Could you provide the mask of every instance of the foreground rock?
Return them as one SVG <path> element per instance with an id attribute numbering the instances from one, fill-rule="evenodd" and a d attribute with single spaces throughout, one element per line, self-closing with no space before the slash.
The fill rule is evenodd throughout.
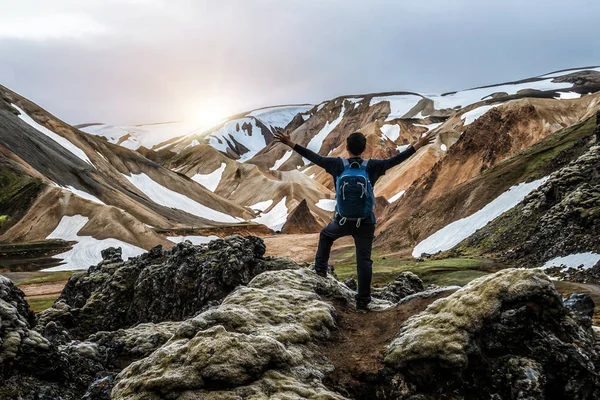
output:
<path id="1" fill-rule="evenodd" d="M 84 390 L 94 374 L 102 368 L 99 364 L 92 360 L 86 360 L 80 363 L 77 355 L 68 351 L 63 351 L 32 328 L 35 321 L 34 314 L 30 311 L 22 291 L 15 287 L 11 281 L 0 275 L 0 398 L 25 400 L 36 399 L 76 398 L 75 394 Z"/>
<path id="2" fill-rule="evenodd" d="M 406 322 L 397 338 L 390 344 L 384 361 L 388 368 L 404 377 L 414 390 L 398 390 L 404 395 L 417 393 L 431 399 L 452 393 L 452 398 L 527 399 L 595 399 L 600 395 L 600 360 L 594 347 L 596 343 L 593 330 L 578 323 L 578 317 L 568 310 L 548 277 L 539 270 L 518 270 L 510 269 L 477 279 L 447 298 L 436 301 L 424 312 L 411 318 Z"/>
<path id="3" fill-rule="evenodd" d="M 117 251 L 105 251 L 103 263 L 76 279 L 51 310 L 43 314 L 34 332 L 32 315 L 20 291 L 7 280 L 0 281 L 0 366 L 3 380 L 0 384 L 0 397 L 28 400 L 49 399 L 201 399 L 412 399 L 598 399 L 599 343 L 600 331 L 590 323 L 590 298 L 572 295 L 566 307 L 547 276 L 538 270 L 506 270 L 477 279 L 445 299 L 436 300 L 422 314 L 414 315 L 429 303 L 428 297 L 449 294 L 450 290 L 422 291 L 422 282 L 412 274 L 404 274 L 382 291 L 393 301 L 374 298 L 367 325 L 343 324 L 354 311 L 354 292 L 331 275 L 323 279 L 306 267 L 281 258 L 264 257 L 262 239 L 233 236 L 204 246 L 179 245 L 171 252 L 154 251 L 130 261 L 122 262 Z M 359 352 L 347 351 L 341 337 L 360 339 L 385 331 L 386 335 L 377 348 L 350 346 Z M 368 375 L 339 374 L 335 366 L 351 366 L 368 356 Z M 380 319 L 401 318 L 404 324 L 386 332 Z M 84 337 L 79 322 L 95 332 Z M 144 315 L 157 320 L 137 323 Z M 342 344 L 341 351 L 331 351 L 334 343 Z M 208 280 L 194 280 L 192 271 Z M 158 294 L 151 300 L 148 286 Z M 184 299 L 183 294 L 204 299 Z M 399 296 L 404 304 L 395 307 Z M 387 347 L 384 359 L 378 356 Z M 132 310 L 145 305 L 147 310 Z M 133 299 L 148 299 L 139 303 Z"/>
<path id="4" fill-rule="evenodd" d="M 414 295 L 416 293 L 424 291 L 423 281 L 414 273 L 407 271 L 401 273 L 394 281 L 386 285 L 382 288 L 374 288 L 372 295 L 374 297 L 397 303 L 402 299 L 410 295 Z"/>
<path id="5" fill-rule="evenodd" d="M 43 332 L 48 329 L 56 330 L 55 325 L 47 326 L 50 321 L 68 331 L 71 337 L 81 339 L 99 331 L 114 331 L 146 322 L 179 321 L 192 316 L 211 304 L 217 304 L 238 285 L 246 284 L 255 276 L 267 270 L 286 268 L 297 265 L 289 261 L 264 256 L 265 246 L 262 240 L 256 237 L 231 236 L 225 239 L 214 240 L 205 246 L 195 246 L 188 242 L 181 243 L 166 252 L 158 247 L 138 257 L 123 262 L 116 248 L 103 251 L 104 260 L 84 273 L 74 275 L 68 282 L 57 302 L 50 308 L 39 315 L 38 320 L 39 329 Z"/>
<path id="6" fill-rule="evenodd" d="M 112 393 L 114 398 L 125 399 L 197 398 L 201 399 L 288 398 L 343 399 L 340 395 L 326 388 L 321 381 L 331 366 L 319 353 L 318 343 L 329 338 L 332 330 L 336 328 L 335 308 L 325 298 L 336 299 L 349 303 L 353 303 L 353 292 L 331 277 L 323 278 L 306 269 L 262 273 L 246 287 L 241 287 L 225 299 L 221 305 L 187 321 L 192 329 L 177 335 L 150 356 L 129 366 L 117 378 L 117 383 Z M 374 307 L 389 307 L 391 303 L 375 300 Z"/>

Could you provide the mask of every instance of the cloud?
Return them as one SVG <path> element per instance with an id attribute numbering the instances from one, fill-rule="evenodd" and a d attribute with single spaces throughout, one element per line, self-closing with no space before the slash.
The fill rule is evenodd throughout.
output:
<path id="1" fill-rule="evenodd" d="M 215 104 L 231 113 L 273 104 L 315 102 L 341 95 L 396 90 L 443 92 L 527 77 L 558 69 L 600 63 L 600 47 L 595 44 L 596 16 L 600 11 L 600 3 L 581 0 L 571 0 L 570 8 L 586 12 L 564 13 L 558 0 L 508 0 L 474 1 L 313 0 L 293 1 L 268 0 L 172 1 L 146 0 L 67 0 L 41 1 L 21 0 L 3 8 L 0 18 L 0 54 L 7 54 L 0 66 L 1 83 L 25 95 L 69 122 L 104 121 L 114 123 L 137 123 L 193 117 L 195 108 L 210 108 Z"/>

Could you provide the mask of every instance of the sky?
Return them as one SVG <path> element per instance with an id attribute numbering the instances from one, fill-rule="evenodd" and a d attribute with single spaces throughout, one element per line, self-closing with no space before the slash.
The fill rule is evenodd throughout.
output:
<path id="1" fill-rule="evenodd" d="M 103 122 L 114 124 L 133 124 L 181 120 L 209 121 L 254 108 L 278 104 L 317 103 L 340 95 L 392 91 L 438 93 L 526 78 L 561 69 L 600 64 L 600 47 L 597 42 L 600 1 L 517 0 L 363 0 L 119 0 L 0 0 L 0 84 L 18 92 L 69 123 Z"/>

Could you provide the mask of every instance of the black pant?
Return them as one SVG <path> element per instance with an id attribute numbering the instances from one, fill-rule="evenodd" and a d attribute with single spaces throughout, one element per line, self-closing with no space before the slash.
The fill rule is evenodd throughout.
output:
<path id="1" fill-rule="evenodd" d="M 340 225 L 337 221 L 333 221 L 326 226 L 321 230 L 315 261 L 315 269 L 319 271 L 326 271 L 328 266 L 328 262 L 330 255 L 330 251 L 334 241 L 339 238 L 351 235 L 354 240 L 356 249 L 358 288 L 356 300 L 367 303 L 371 300 L 370 293 L 370 289 L 372 277 L 372 262 L 371 258 L 372 244 L 374 238 L 375 224 L 362 222 L 358 228 L 355 221 L 346 221 L 344 225 Z"/>

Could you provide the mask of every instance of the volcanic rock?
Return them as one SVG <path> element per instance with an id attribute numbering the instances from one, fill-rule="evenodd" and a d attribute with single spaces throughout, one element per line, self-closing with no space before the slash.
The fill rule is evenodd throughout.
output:
<path id="1" fill-rule="evenodd" d="M 220 301 L 238 285 L 247 284 L 255 275 L 268 270 L 285 268 L 296 264 L 283 260 L 274 261 L 272 257 L 264 257 L 265 249 L 263 241 L 256 237 L 231 236 L 225 239 L 218 239 L 206 245 L 195 246 L 188 242 L 184 242 L 164 252 L 158 247 L 138 257 L 125 261 L 119 261 L 118 252 L 109 249 L 104 252 L 105 260 L 83 273 L 77 274 L 70 278 L 57 302 L 38 316 L 38 329 L 43 333 L 49 321 L 59 324 L 74 337 L 82 339 L 97 331 L 114 331 L 146 322 L 177 321 L 193 316 L 211 302 Z"/>
<path id="2" fill-rule="evenodd" d="M 599 377 L 600 359 L 594 347 L 596 342 L 592 328 L 579 325 L 578 318 L 563 305 L 562 299 L 547 276 L 539 270 L 508 269 L 475 280 L 453 294 L 432 304 L 422 313 L 412 317 L 404 324 L 398 337 L 390 344 L 384 361 L 389 368 L 405 377 L 423 398 L 437 398 L 452 393 L 457 398 L 523 399 L 594 399 L 600 397 L 600 384 Z"/>

